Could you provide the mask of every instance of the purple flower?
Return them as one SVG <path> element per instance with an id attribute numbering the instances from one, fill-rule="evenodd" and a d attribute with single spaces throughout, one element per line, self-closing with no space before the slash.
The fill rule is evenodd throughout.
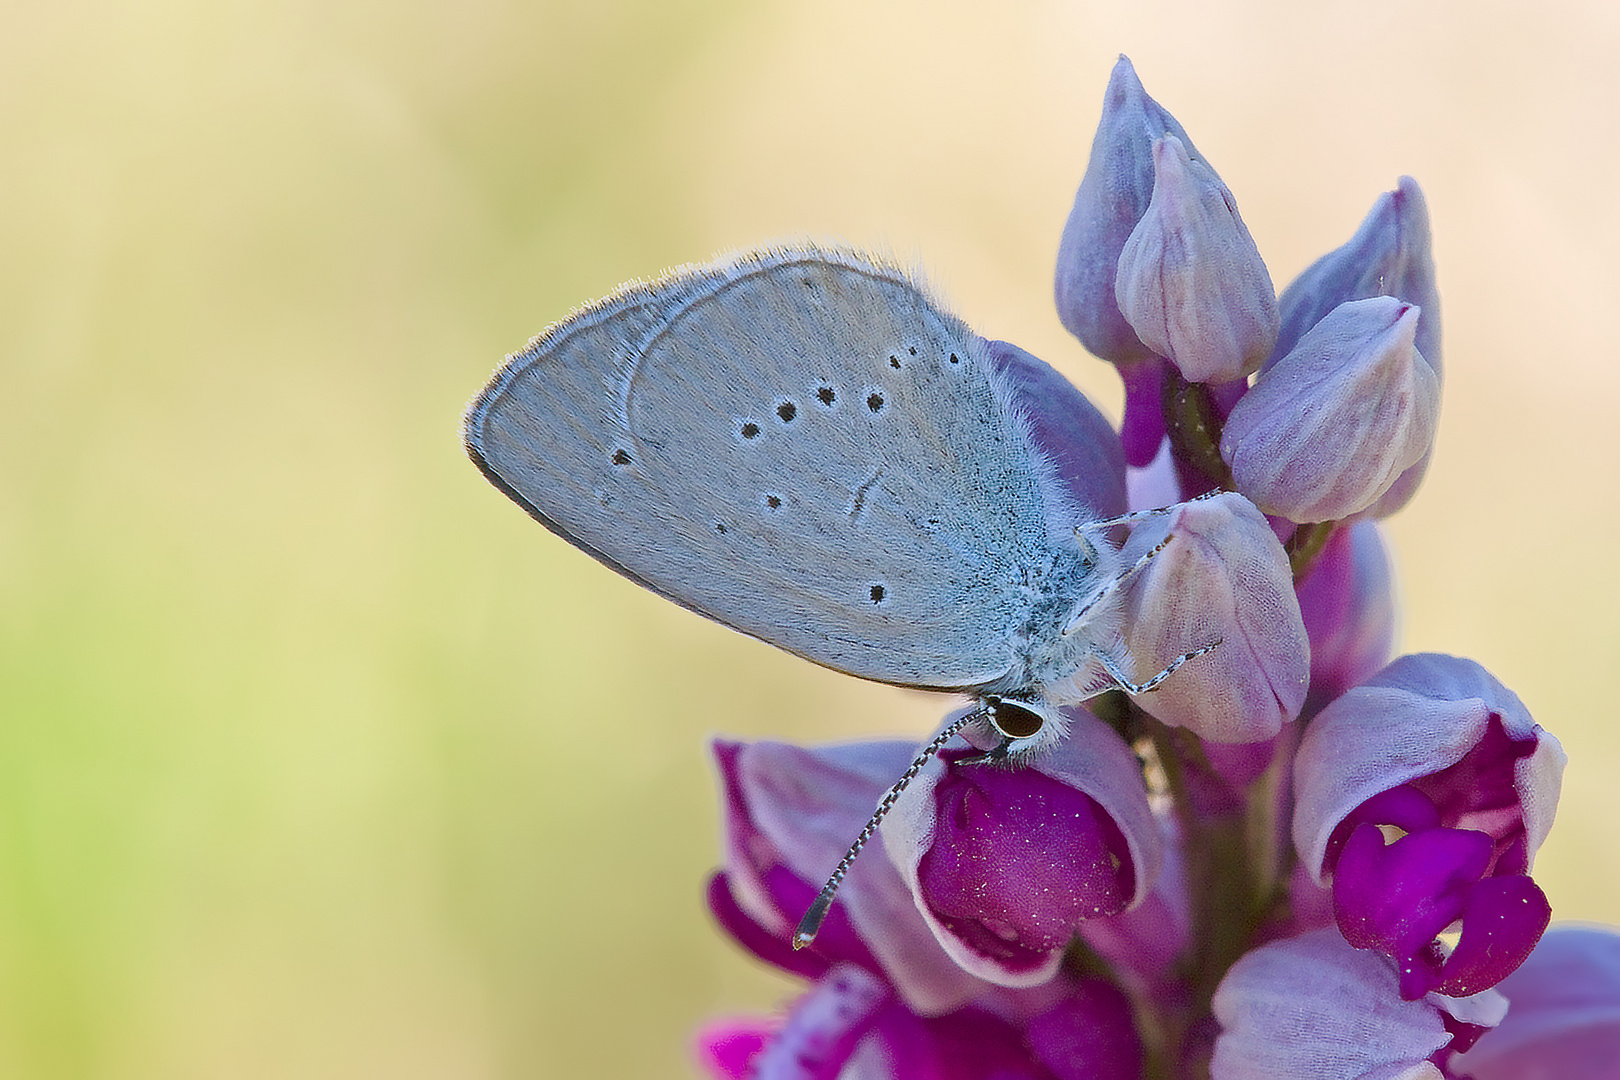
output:
<path id="1" fill-rule="evenodd" d="M 1322 929 L 1256 948 L 1230 967 L 1213 998 L 1214 1015 L 1222 1028 L 1209 1070 L 1215 1080 L 1443 1080 L 1442 1068 L 1452 1053 L 1469 1045 L 1500 1018 L 1506 1003 L 1492 991 L 1462 1000 L 1432 996 L 1418 1001 L 1399 995 L 1396 974 L 1384 957 L 1351 948 L 1333 929 Z"/>
<path id="2" fill-rule="evenodd" d="M 1320 883 L 1331 878 L 1338 925 L 1351 944 L 1388 953 L 1401 965 L 1401 991 L 1410 1000 L 1436 989 L 1458 996 L 1491 987 L 1521 963 L 1545 928 L 1550 914 L 1545 898 L 1528 875 L 1536 851 L 1552 825 L 1565 757 L 1556 739 L 1535 725 L 1519 699 L 1472 661 L 1432 654 L 1402 656 L 1364 684 L 1342 695 L 1313 720 L 1296 758 L 1294 840 L 1301 859 Z M 1460 922 L 1462 935 L 1448 952 L 1439 935 Z"/>
<path id="3" fill-rule="evenodd" d="M 1049 1080 L 1091 1077 L 1129 1080 L 1139 1075 L 1142 1052 L 1124 995 L 1105 980 L 1072 978 L 1052 970 L 1025 989 L 1006 989 L 976 977 L 948 960 L 884 851 L 870 848 L 852 865 L 836 905 L 811 946 L 799 952 L 788 945 L 792 927 L 820 884 L 801 869 L 809 850 L 818 874 L 830 869 L 889 782 L 909 761 L 913 749 L 904 743 L 871 743 L 806 750 L 771 743 L 714 745 L 727 804 L 727 866 L 709 887 L 710 906 L 720 924 L 737 942 L 768 963 L 812 981 L 785 1021 L 722 1021 L 700 1035 L 699 1056 L 714 1077 L 837 1077 L 853 1066 L 879 1077 L 973 1080 L 987 1076 Z M 1034 773 L 964 765 L 964 770 L 1025 780 Z M 922 780 L 901 800 L 901 809 L 918 802 Z M 822 836 L 840 836 L 838 843 L 823 845 Z"/>
<path id="4" fill-rule="evenodd" d="M 726 864 L 710 891 L 710 904 L 718 920 L 740 943 L 771 964 L 809 978 L 821 977 L 835 964 L 856 964 L 883 978 L 917 1013 L 936 1014 L 956 1008 L 987 990 L 987 984 L 962 969 L 941 948 L 914 905 L 908 885 L 879 848 L 870 848 L 851 866 L 828 920 L 809 949 L 795 950 L 790 945 L 793 929 L 885 790 L 910 762 L 915 747 L 893 740 L 808 749 L 777 743 L 715 743 L 713 750 L 725 797 Z"/>
<path id="5" fill-rule="evenodd" d="M 1613 1080 L 1620 1057 L 1620 933 L 1609 927 L 1564 925 L 1551 928 L 1521 967 L 1506 978 L 1497 988 L 1509 1002 L 1507 1017 L 1454 1062 L 1457 1069 L 1475 1080 L 1531 1080 L 1542 1077 L 1564 1080 Z"/>
<path id="6" fill-rule="evenodd" d="M 1143 344 L 1172 362 L 1189 382 L 1226 382 L 1247 377 L 1270 355 L 1280 325 L 1277 300 L 1270 276 L 1226 186 L 1205 163 L 1192 160 L 1180 139 L 1168 134 L 1153 145 L 1155 180 L 1151 202 L 1127 240 L 1118 260 L 1115 293 L 1120 310 Z"/>
<path id="7" fill-rule="evenodd" d="M 1133 1028 L 1129 1002 L 1118 990 L 1102 979 L 1065 980 L 1046 1006 L 1016 1020 L 976 1005 L 939 1017 L 923 1017 L 905 1009 L 879 980 L 859 967 L 847 966 L 833 969 L 797 1000 L 784 1019 L 732 1020 L 712 1024 L 698 1036 L 698 1060 L 716 1080 L 834 1080 L 839 1077 L 884 1080 L 1134 1080 L 1141 1075 L 1143 1050 Z"/>
<path id="8" fill-rule="evenodd" d="M 1386 295 L 1415 305 L 1420 311 L 1414 344 L 1438 378 L 1442 375 L 1441 321 L 1428 211 L 1419 185 L 1411 177 L 1401 177 L 1395 191 L 1383 193 L 1349 242 L 1314 262 L 1285 290 L 1280 299 L 1282 326 L 1277 345 L 1266 369 L 1290 351 L 1311 328 L 1342 302 Z M 1371 509 L 1371 515 L 1382 519 L 1396 512 L 1412 498 L 1428 466 L 1427 453 L 1398 478 Z"/>
<path id="9" fill-rule="evenodd" d="M 927 1080 L 972 1080 L 991 1075 L 1014 1080 L 1055 1080 L 1027 1048 L 1019 1027 L 980 1009 L 965 1010 L 940 1018 L 921 1017 L 903 1008 L 880 978 L 857 966 L 845 965 L 832 969 L 794 1003 L 785 1019 L 730 1020 L 708 1026 L 697 1038 L 698 1060 L 716 1080 L 834 1080 L 842 1076 Z"/>
<path id="10" fill-rule="evenodd" d="M 962 968 L 992 983 L 1029 987 L 1049 980 L 1059 968 L 1065 950 L 1086 920 L 1127 910 L 1145 898 L 1161 864 L 1163 838 L 1149 807 L 1137 759 L 1112 730 L 1082 710 L 1066 710 L 1070 731 L 1053 749 L 1014 769 L 966 762 L 964 753 L 944 753 L 918 777 L 885 826 L 885 846 L 916 897 L 918 909 L 947 953 Z"/>
<path id="11" fill-rule="evenodd" d="M 1431 448 L 1438 422 L 1440 379 L 1414 345 L 1420 309 L 1392 298 L 1381 297 L 1343 303 L 1314 325 L 1286 355 L 1269 365 L 1254 387 L 1233 407 L 1223 430 L 1219 453 L 1230 469 L 1236 487 L 1267 512 L 1301 523 L 1341 519 L 1368 510 Z"/>
<path id="12" fill-rule="evenodd" d="M 1152 147 L 1162 137 L 1173 134 L 1191 159 L 1203 161 L 1186 132 L 1168 111 L 1147 95 L 1129 60 L 1122 55 L 1112 71 L 1088 164 L 1060 242 L 1054 291 L 1060 320 L 1092 354 L 1120 366 L 1157 360 L 1120 311 L 1114 290 L 1121 251 L 1152 200 L 1155 175 Z"/>
<path id="13" fill-rule="evenodd" d="M 1427 211 L 1414 181 L 1382 196 L 1351 241 L 1313 264 L 1279 298 L 1226 186 L 1121 58 L 1060 249 L 1055 290 L 1064 326 L 1119 370 L 1127 395 L 1121 435 L 1054 369 L 1008 342 L 985 341 L 999 400 L 1035 448 L 1052 541 L 1092 543 L 1103 606 L 1081 604 L 1071 688 L 1104 692 L 1046 718 L 1038 738 L 998 738 L 1001 700 L 986 697 L 929 750 L 959 736 L 972 746 L 918 759 L 907 741 L 810 748 L 716 742 L 725 809 L 725 865 L 709 884 L 708 903 L 723 930 L 762 961 L 803 980 L 804 989 L 780 1016 L 717 1021 L 699 1037 L 699 1060 L 715 1078 L 830 1080 L 1516 1080 L 1611 1077 L 1620 1054 L 1620 932 L 1547 928 L 1551 907 L 1529 872 L 1555 814 L 1565 755 L 1513 694 L 1475 662 L 1425 653 L 1387 662 L 1394 636 L 1391 565 L 1375 521 L 1411 498 L 1431 452 L 1438 414 L 1440 337 Z M 794 930 L 835 866 L 844 885 L 806 948 L 793 948 Z M 879 800 L 892 811 L 874 835 L 862 831 Z M 1106 687 L 1151 679 L 1157 688 L 1132 695 Z M 881 839 L 844 861 L 855 837 Z M 1134 527 L 1122 551 L 1104 546 Z"/>
<path id="14" fill-rule="evenodd" d="M 1165 723 L 1188 728 L 1207 740 L 1224 743 L 1251 743 L 1269 739 L 1298 714 L 1309 682 L 1309 644 L 1292 584 L 1287 556 L 1264 517 L 1242 495 L 1229 493 L 1187 503 L 1138 527 L 1125 549 L 1127 560 L 1168 539 L 1168 544 L 1141 570 L 1130 591 L 1125 622 L 1128 647 L 1138 666 L 1151 673 L 1170 658 L 1219 641 L 1218 647 L 1182 667 L 1151 694 L 1140 696 L 1138 705 Z"/>

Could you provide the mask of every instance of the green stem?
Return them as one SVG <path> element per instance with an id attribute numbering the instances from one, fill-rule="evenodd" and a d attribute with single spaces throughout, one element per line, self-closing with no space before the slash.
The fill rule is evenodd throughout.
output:
<path id="1" fill-rule="evenodd" d="M 1285 546 L 1289 558 L 1294 581 L 1298 583 L 1305 577 L 1317 557 L 1322 551 L 1340 524 L 1336 520 L 1299 525 Z"/>
<path id="2" fill-rule="evenodd" d="M 1188 1059 L 1187 1053 L 1199 1034 L 1208 1030 L 1213 994 L 1227 971 L 1252 945 L 1257 931 L 1272 915 L 1281 895 L 1275 787 L 1281 780 L 1275 765 L 1244 792 L 1234 792 L 1210 765 L 1199 738 L 1182 729 L 1172 729 L 1144 714 L 1137 721 L 1151 740 L 1180 826 L 1187 888 L 1192 904 L 1189 948 L 1181 963 L 1182 981 L 1188 992 L 1186 1000 L 1166 1005 L 1155 1026 L 1158 1045 L 1151 1047 L 1146 1075 L 1156 1080 L 1200 1080 L 1207 1077 L 1208 1061 Z"/>
<path id="3" fill-rule="evenodd" d="M 1199 383 L 1190 383 L 1171 365 L 1167 365 L 1162 387 L 1161 406 L 1167 432 L 1177 459 L 1197 469 L 1216 486 L 1231 490 L 1233 486 L 1231 473 L 1218 451 L 1223 422 L 1206 385 Z"/>

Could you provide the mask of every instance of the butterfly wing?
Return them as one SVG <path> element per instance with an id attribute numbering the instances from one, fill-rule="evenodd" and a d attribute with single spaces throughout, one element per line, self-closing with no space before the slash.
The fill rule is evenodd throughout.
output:
<path id="1" fill-rule="evenodd" d="M 553 531 L 611 568 L 690 609 L 826 666 L 888 683 L 945 689 L 986 685 L 1012 669 L 1027 568 L 1047 541 L 1047 515 L 1027 434 L 1007 405 L 982 342 L 897 270 L 846 252 L 802 248 L 755 253 L 625 288 L 546 331 L 502 368 L 468 410 L 464 437 L 471 457 L 494 483 Z"/>

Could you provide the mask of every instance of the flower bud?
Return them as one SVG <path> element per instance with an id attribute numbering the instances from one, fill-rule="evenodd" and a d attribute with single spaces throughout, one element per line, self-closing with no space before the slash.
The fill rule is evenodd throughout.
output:
<path id="1" fill-rule="evenodd" d="M 1271 738 L 1300 713 L 1309 680 L 1309 645 L 1292 582 L 1287 556 L 1264 517 L 1242 495 L 1227 493 L 1186 503 L 1138 528 L 1124 550 L 1128 562 L 1168 536 L 1170 541 L 1138 574 L 1127 599 L 1126 641 L 1140 680 L 1176 656 L 1218 642 L 1213 650 L 1188 662 L 1154 691 L 1135 699 L 1141 707 L 1166 724 L 1188 728 L 1203 738 L 1220 743 L 1252 743 Z"/>
<path id="2" fill-rule="evenodd" d="M 1342 302 L 1376 296 L 1390 296 L 1417 306 L 1421 312 L 1415 334 L 1415 345 L 1439 379 L 1443 371 L 1440 310 L 1428 212 L 1421 189 L 1412 177 L 1401 177 L 1396 190 L 1382 194 L 1349 242 L 1314 262 L 1285 290 L 1280 299 L 1282 330 L 1268 368 L 1291 350 L 1313 326 Z M 1430 456 L 1428 452 L 1400 476 L 1370 509 L 1371 517 L 1386 518 L 1408 502 L 1425 474 Z"/>
<path id="3" fill-rule="evenodd" d="M 1401 177 L 1396 190 L 1381 194 L 1353 237 L 1344 245 L 1315 261 L 1286 288 L 1279 300 L 1281 327 L 1275 350 L 1266 368 L 1288 353 L 1313 326 L 1343 302 L 1379 296 L 1393 297 L 1418 307 L 1422 312 L 1416 332 L 1416 346 L 1438 374 L 1441 370 L 1441 323 L 1429 217 L 1422 191 L 1412 177 Z"/>
<path id="4" fill-rule="evenodd" d="M 1413 343 L 1420 309 L 1392 298 L 1382 297 L 1344 303 L 1315 325 L 1288 354 L 1268 369 L 1233 409 L 1223 431 L 1220 450 L 1238 488 L 1264 511 L 1301 523 L 1342 519 L 1369 509 L 1431 447 L 1438 419 L 1440 381 Z"/>
<path id="5" fill-rule="evenodd" d="M 1485 1027 L 1501 1018 L 1507 1003 L 1491 991 L 1468 999 L 1403 1000 L 1397 992 L 1395 973 L 1382 957 L 1352 948 L 1330 927 L 1262 946 L 1242 956 L 1227 972 L 1213 997 L 1213 1011 L 1222 1028 L 1210 1067 L 1211 1080 L 1318 1080 L 1329 1077 L 1345 1080 L 1438 1080 L 1447 1075 L 1436 1065 L 1475 1034 L 1453 1035 L 1458 1028 Z"/>
<path id="6" fill-rule="evenodd" d="M 1399 962 L 1402 994 L 1412 999 L 1435 989 L 1450 994 L 1470 993 L 1493 985 L 1522 962 L 1548 923 L 1549 908 L 1528 873 L 1554 816 L 1565 758 L 1558 741 L 1535 724 L 1521 702 L 1479 665 L 1445 655 L 1423 654 L 1401 657 L 1366 683 L 1337 698 L 1312 721 L 1296 757 L 1294 843 L 1302 861 L 1320 883 L 1332 879 L 1337 924 L 1351 944 L 1388 953 Z M 1460 920 L 1462 934 L 1449 952 L 1437 937 Z"/>
<path id="7" fill-rule="evenodd" d="M 1127 910 L 1146 896 L 1162 860 L 1162 834 L 1150 811 L 1137 759 L 1115 732 L 1087 712 L 1069 710 L 1070 734 L 1033 762 L 1011 769 L 966 762 L 962 753 L 942 753 L 910 786 L 916 795 L 897 805 L 884 831 L 885 846 L 915 896 L 917 906 L 943 948 L 964 970 L 1001 986 L 1032 986 L 1048 981 L 1059 969 L 1065 949 L 1084 920 Z"/>
<path id="8" fill-rule="evenodd" d="M 1271 354 L 1279 329 L 1278 303 L 1269 273 L 1237 209 L 1234 195 L 1205 163 L 1192 160 L 1180 139 L 1168 134 L 1153 145 L 1155 180 L 1151 202 L 1120 253 L 1114 288 L 1119 309 L 1144 344 L 1176 365 L 1188 382 L 1227 382 L 1248 377 Z"/>
<path id="9" fill-rule="evenodd" d="M 1202 161 L 1182 126 L 1147 94 L 1128 59 L 1121 56 L 1112 72 L 1088 164 L 1061 239 L 1055 282 L 1056 302 L 1061 321 L 1092 354 L 1115 364 L 1128 365 L 1157 360 L 1121 313 L 1115 295 L 1115 279 L 1121 251 L 1151 201 L 1154 188 L 1153 143 L 1165 135 L 1176 135 L 1191 159 Z"/>

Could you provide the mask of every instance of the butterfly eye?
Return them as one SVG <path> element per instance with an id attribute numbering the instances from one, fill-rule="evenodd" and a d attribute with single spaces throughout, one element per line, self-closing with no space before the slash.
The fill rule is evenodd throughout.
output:
<path id="1" fill-rule="evenodd" d="M 1045 719 L 1035 711 L 1015 702 L 1000 698 L 987 698 L 985 704 L 989 721 L 998 733 L 1008 739 L 1021 740 L 1034 736 L 1044 727 Z"/>

